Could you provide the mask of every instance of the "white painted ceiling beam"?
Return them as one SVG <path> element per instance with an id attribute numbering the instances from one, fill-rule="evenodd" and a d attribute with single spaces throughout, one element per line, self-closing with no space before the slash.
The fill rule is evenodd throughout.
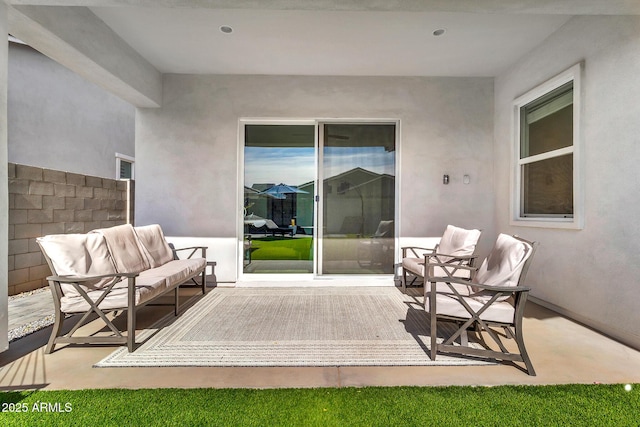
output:
<path id="1" fill-rule="evenodd" d="M 132 48 L 86 7 L 61 7 L 15 6 L 9 8 L 9 33 L 73 71 L 137 107 L 160 107 L 162 99 L 162 74 Z"/>
<path id="2" fill-rule="evenodd" d="M 8 4 L 19 5 L 67 6 L 106 7 L 175 7 L 192 8 L 280 10 L 367 11 L 449 12 L 482 13 L 504 13 L 583 15 L 640 15 L 640 2 L 636 0 L 5 0 Z"/>

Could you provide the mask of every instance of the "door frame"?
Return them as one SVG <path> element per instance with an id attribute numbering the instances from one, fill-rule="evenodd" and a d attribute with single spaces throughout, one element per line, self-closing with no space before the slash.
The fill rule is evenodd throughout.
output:
<path id="1" fill-rule="evenodd" d="M 236 256 L 237 268 L 236 282 L 293 282 L 323 284 L 328 280 L 334 283 L 378 285 L 382 283 L 387 284 L 390 278 L 397 279 L 398 262 L 400 253 L 399 242 L 399 235 L 401 216 L 400 170 L 401 158 L 401 120 L 396 118 L 257 118 L 245 117 L 238 120 L 237 162 L 236 227 L 237 252 Z M 326 124 L 395 124 L 395 196 L 394 207 L 395 211 L 394 230 L 394 275 L 322 275 L 318 272 L 321 259 L 321 240 L 318 231 L 321 226 L 321 212 L 322 202 L 319 191 L 322 173 L 320 169 L 322 158 L 320 136 L 322 127 Z M 244 223 L 243 219 L 244 205 L 244 167 L 245 125 L 315 125 L 314 140 L 315 153 L 314 158 L 315 169 L 314 220 L 314 250 L 313 273 L 297 274 L 270 274 L 244 273 L 243 263 L 244 251 Z"/>

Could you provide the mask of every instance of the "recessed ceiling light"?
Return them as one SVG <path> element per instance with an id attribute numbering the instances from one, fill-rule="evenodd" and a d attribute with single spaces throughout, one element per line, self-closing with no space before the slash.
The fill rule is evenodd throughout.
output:
<path id="1" fill-rule="evenodd" d="M 438 29 L 433 32 L 434 37 L 435 36 L 440 36 L 444 34 L 445 32 L 445 30 L 443 29 Z"/>
<path id="2" fill-rule="evenodd" d="M 233 28 L 225 25 L 220 27 L 220 31 L 224 33 L 229 34 L 233 32 Z"/>

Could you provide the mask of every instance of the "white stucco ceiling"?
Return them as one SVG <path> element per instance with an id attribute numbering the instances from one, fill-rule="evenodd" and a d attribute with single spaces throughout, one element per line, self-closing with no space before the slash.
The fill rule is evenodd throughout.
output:
<path id="1" fill-rule="evenodd" d="M 80 6 L 87 7 L 125 42 L 161 73 L 234 74 L 424 76 L 495 76 L 536 46 L 575 15 L 611 15 L 640 14 L 640 0 L 316 0 L 4 0 L 13 6 Z M 24 13 L 42 16 L 37 25 L 49 26 L 46 16 L 55 14 L 37 12 L 30 8 Z M 224 34 L 219 29 L 223 25 L 233 27 L 232 34 Z M 434 38 L 433 31 L 444 28 L 444 35 Z M 64 9 L 75 16 L 81 13 L 72 12 L 73 7 Z"/>
<path id="2" fill-rule="evenodd" d="M 571 17 L 565 15 L 508 14 L 429 12 L 336 11 L 316 10 L 262 10 L 194 8 L 138 8 L 94 7 L 92 11 L 162 73 L 225 74 L 365 75 L 388 76 L 495 76 L 540 43 Z M 230 26 L 234 31 L 230 34 L 221 33 L 220 26 Z M 439 28 L 446 32 L 438 38 L 432 34 Z"/>

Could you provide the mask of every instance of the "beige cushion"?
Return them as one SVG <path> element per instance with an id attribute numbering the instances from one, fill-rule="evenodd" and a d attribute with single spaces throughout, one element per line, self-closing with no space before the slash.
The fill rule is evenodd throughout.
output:
<path id="1" fill-rule="evenodd" d="M 140 276 L 136 278 L 135 304 L 138 305 L 146 302 L 165 291 L 166 287 L 166 282 L 165 278 L 159 277 L 144 277 Z M 126 309 L 128 305 L 128 282 L 126 278 L 117 283 L 114 288 L 100 304 L 99 308 L 103 310 Z M 90 307 L 83 297 L 76 293 L 76 295 L 65 294 L 61 299 L 61 310 L 65 313 L 80 313 L 88 311 Z M 102 296 L 103 290 L 90 290 L 88 293 L 89 298 L 95 301 Z"/>
<path id="2" fill-rule="evenodd" d="M 159 267 L 144 271 L 140 275 L 140 277 L 154 277 L 165 278 L 165 287 L 170 288 L 181 283 L 188 277 L 193 276 L 197 273 L 202 271 L 206 266 L 206 259 L 202 258 L 191 258 L 193 259 L 173 260 Z"/>
<path id="3" fill-rule="evenodd" d="M 49 259 L 50 259 L 54 269 L 53 274 L 61 276 L 89 277 L 117 273 L 116 269 L 103 236 L 98 234 L 65 234 L 61 235 L 50 235 L 36 239 Z M 82 287 L 86 290 L 99 289 L 112 280 L 102 279 L 100 280 L 84 282 Z M 62 284 L 63 294 L 73 296 L 80 296 L 73 285 Z"/>
<path id="4" fill-rule="evenodd" d="M 533 248 L 527 243 L 505 234 L 500 234 L 490 254 L 483 262 L 478 270 L 472 282 L 493 286 L 517 286 L 524 264 L 531 254 Z"/>
<path id="5" fill-rule="evenodd" d="M 438 293 L 436 296 L 436 311 L 437 315 L 441 315 L 462 318 L 470 318 L 469 313 L 456 297 L 450 294 Z M 508 323 L 512 323 L 514 319 L 514 314 L 515 310 L 510 301 L 503 301 L 499 302 L 495 302 L 488 307 L 480 316 L 481 320 Z M 472 309 L 477 312 L 485 303 L 485 301 L 480 301 L 472 297 L 463 297 Z M 425 309 L 429 312 L 430 302 L 430 293 L 427 293 L 425 300 Z"/>
<path id="6" fill-rule="evenodd" d="M 476 246 L 481 234 L 479 230 L 468 230 L 450 225 L 448 225 L 437 247 L 438 261 L 444 263 L 452 260 L 456 257 L 470 256 L 474 254 Z M 402 267 L 417 276 L 425 277 L 426 274 L 424 262 L 424 258 L 407 257 L 402 260 Z M 442 268 L 436 267 L 432 267 L 430 274 L 431 277 L 445 277 L 448 275 Z M 451 274 L 456 277 L 469 277 L 469 272 L 460 270 Z M 442 254 L 451 256 L 444 256 Z"/>
<path id="7" fill-rule="evenodd" d="M 470 256 L 474 253 L 476 246 L 481 234 L 481 231 L 476 229 L 468 230 L 450 225 L 448 225 L 437 247 L 437 253 L 442 254 L 451 255 L 451 258 L 444 257 L 440 257 L 441 262 L 445 262 L 455 257 Z"/>
<path id="8" fill-rule="evenodd" d="M 531 245 L 506 234 L 500 234 L 490 254 L 483 262 L 471 282 L 471 292 L 468 297 L 464 297 L 465 300 L 474 311 L 481 309 L 484 304 L 491 299 L 494 294 L 488 291 L 483 291 L 478 288 L 473 288 L 473 284 L 483 284 L 491 286 L 513 287 L 517 286 L 520 278 L 525 261 L 530 257 L 533 249 Z M 513 321 L 514 310 L 511 295 L 502 295 L 480 315 L 480 319 L 509 323 Z M 441 315 L 469 318 L 469 313 L 459 301 L 450 295 L 436 294 L 436 314 Z M 425 309 L 429 309 L 429 300 L 431 296 L 428 291 L 425 295 Z"/>
<path id="9" fill-rule="evenodd" d="M 99 234 L 103 235 L 115 264 L 116 268 L 119 273 L 138 273 L 151 267 L 146 257 L 143 253 L 142 245 L 139 240 L 133 228 L 130 224 L 125 224 L 118 226 L 90 231 L 90 234 Z"/>
<path id="10" fill-rule="evenodd" d="M 402 265 L 403 269 L 412 273 L 415 275 L 423 277 L 425 276 L 425 269 L 424 258 L 411 258 L 407 257 L 402 259 Z"/>
<path id="11" fill-rule="evenodd" d="M 143 251 L 151 268 L 159 267 L 174 259 L 173 258 L 173 252 L 167 243 L 161 228 L 157 223 L 152 225 L 144 226 L 134 228 L 136 234 L 142 246 Z"/>
<path id="12" fill-rule="evenodd" d="M 500 234 L 491 252 L 481 265 L 471 283 L 482 284 L 492 286 L 504 286 L 513 287 L 517 286 L 524 265 L 527 259 L 531 256 L 532 250 L 531 245 L 506 234 Z M 489 299 L 491 295 L 485 295 L 481 290 L 476 296 L 477 300 L 485 301 Z M 501 296 L 499 300 L 506 300 L 510 296 Z"/>

